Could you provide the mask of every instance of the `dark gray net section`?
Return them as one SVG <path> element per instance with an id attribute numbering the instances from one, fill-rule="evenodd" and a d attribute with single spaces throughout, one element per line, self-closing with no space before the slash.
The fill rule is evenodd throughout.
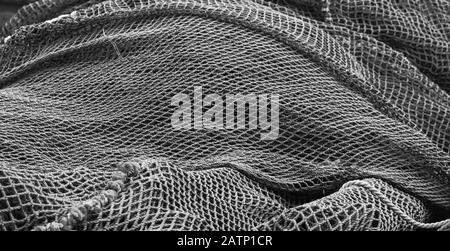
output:
<path id="1" fill-rule="evenodd" d="M 0 46 L 0 230 L 26 230 L 49 223 L 56 229 L 62 225 L 81 230 L 250 230 L 254 229 L 277 230 L 410 230 L 420 228 L 439 228 L 445 224 L 428 225 L 423 223 L 444 219 L 450 207 L 449 164 L 450 133 L 449 98 L 447 93 L 449 58 L 448 21 L 389 25 L 366 20 L 387 20 L 369 14 L 392 15 L 393 20 L 409 20 L 394 11 L 397 7 L 406 13 L 410 3 L 386 10 L 363 1 L 355 7 L 343 1 L 298 1 L 290 5 L 261 1 L 158 1 L 52 2 L 60 7 L 37 13 L 30 19 L 20 13 L 3 28 L 6 43 Z M 279 138 L 262 142 L 259 130 L 174 130 L 170 118 L 177 107 L 171 106 L 171 98 L 180 92 L 193 96 L 194 86 L 201 86 L 204 94 L 278 94 L 280 98 L 279 117 Z M 138 172 L 123 180 L 114 173 L 126 161 L 140 167 Z M 416 38 L 424 38 L 429 44 L 428 48 L 399 46 L 416 42 Z M 423 10 L 446 16 L 446 5 L 442 2 L 441 7 Z M 405 37 L 397 32 L 408 32 L 414 26 L 421 26 Z M 370 12 L 359 16 L 359 8 Z M 43 5 L 39 0 L 27 6 Z M 442 62 L 430 65 L 427 59 Z"/>

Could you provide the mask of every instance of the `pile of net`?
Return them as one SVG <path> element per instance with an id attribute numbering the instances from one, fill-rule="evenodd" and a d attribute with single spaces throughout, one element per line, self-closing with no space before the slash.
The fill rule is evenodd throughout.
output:
<path id="1" fill-rule="evenodd" d="M 443 230 L 450 228 L 450 170 L 450 3 L 446 0 L 290 0 L 284 1 L 242 0 L 40 0 L 21 2 L 22 8 L 2 23 L 0 51 L 0 230 L 420 230 L 424 229 Z M 238 128 L 219 130 L 202 128 L 174 129 L 170 119 L 177 108 L 171 104 L 172 97 L 183 92 L 193 100 L 193 90 L 200 85 L 204 94 L 275 94 L 279 96 L 279 133 L 276 139 L 260 140 L 261 131 Z"/>

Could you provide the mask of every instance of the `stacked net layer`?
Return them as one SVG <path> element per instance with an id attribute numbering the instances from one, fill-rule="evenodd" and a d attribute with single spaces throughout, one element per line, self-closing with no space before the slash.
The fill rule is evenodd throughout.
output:
<path id="1" fill-rule="evenodd" d="M 377 1 L 297 1 L 288 3 L 244 0 L 216 1 L 187 0 L 167 1 L 40 1 L 27 4 L 3 26 L 0 52 L 0 230 L 61 229 L 92 230 L 411 230 L 421 228 L 445 228 L 447 223 L 425 224 L 446 219 L 450 208 L 449 164 L 450 126 L 448 86 L 450 62 L 448 4 L 444 1 Z M 192 94 L 195 86 L 201 86 L 204 94 L 279 94 L 279 137 L 273 140 L 260 140 L 260 130 L 237 129 L 229 130 L 188 129 L 174 130 L 170 118 L 177 107 L 171 106 L 171 98 L 179 93 Z"/>

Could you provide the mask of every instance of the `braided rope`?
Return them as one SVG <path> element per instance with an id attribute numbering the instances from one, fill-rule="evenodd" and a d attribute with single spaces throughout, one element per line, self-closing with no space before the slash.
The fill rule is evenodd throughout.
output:
<path id="1" fill-rule="evenodd" d="M 345 189 L 351 186 L 357 186 L 365 188 L 377 197 L 393 211 L 400 217 L 408 223 L 412 225 L 417 228 L 426 229 L 435 229 L 442 230 L 450 228 L 450 219 L 432 223 L 424 223 L 417 221 L 403 211 L 378 189 L 376 187 L 365 181 L 359 180 L 354 180 L 347 183 L 343 185 L 341 189 Z"/>
<path id="2" fill-rule="evenodd" d="M 111 204 L 118 196 L 125 186 L 125 182 L 129 177 L 138 175 L 142 167 L 137 163 L 131 162 L 126 162 L 118 165 L 119 171 L 115 171 L 112 175 L 112 179 L 108 182 L 105 190 L 100 191 L 100 193 L 92 198 L 72 206 L 72 207 L 64 209 L 59 215 L 56 220 L 45 225 L 36 226 L 32 231 L 69 231 L 75 229 L 80 224 L 89 218 L 87 217 L 99 215 L 102 209 L 103 208 Z"/>

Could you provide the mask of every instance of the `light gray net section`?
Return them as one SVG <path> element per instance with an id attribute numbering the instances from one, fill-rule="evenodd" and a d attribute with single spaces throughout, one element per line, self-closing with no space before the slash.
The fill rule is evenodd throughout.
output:
<path id="1" fill-rule="evenodd" d="M 212 1 L 190 0 L 114 1 L 55 1 L 41 0 L 26 5 L 2 27 L 4 41 L 0 49 L 0 230 L 29 230 L 41 225 L 42 229 L 115 230 L 409 230 L 420 228 L 445 228 L 445 223 L 429 224 L 449 217 L 450 203 L 449 169 L 450 155 L 450 101 L 448 93 L 450 80 L 449 5 L 447 1 L 308 1 L 275 2 L 246 0 Z M 192 95 L 194 86 L 202 86 L 204 94 L 278 94 L 280 98 L 279 119 L 279 138 L 261 142 L 259 130 L 173 130 L 170 118 L 176 108 L 170 105 L 172 97 L 179 93 Z M 125 170 L 126 177 L 116 173 L 118 169 Z"/>

